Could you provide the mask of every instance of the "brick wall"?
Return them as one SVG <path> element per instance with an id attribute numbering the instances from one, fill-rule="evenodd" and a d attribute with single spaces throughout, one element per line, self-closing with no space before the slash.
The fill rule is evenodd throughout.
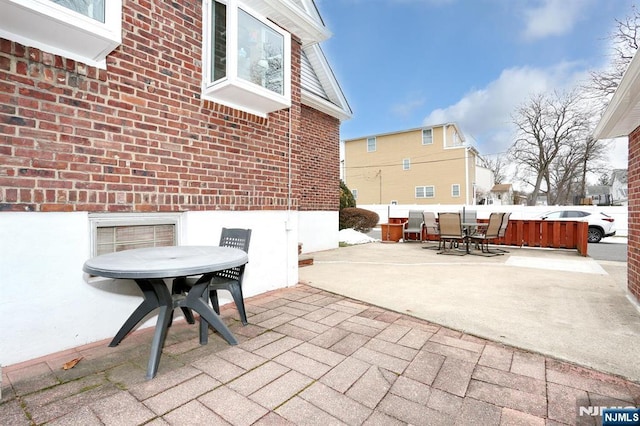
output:
<path id="1" fill-rule="evenodd" d="M 301 116 L 301 127 L 300 162 L 303 166 L 300 175 L 300 210 L 339 210 L 339 187 L 340 172 L 339 145 L 333 142 L 339 140 L 339 120 L 303 105 Z"/>
<path id="2" fill-rule="evenodd" d="M 302 185 L 314 185 L 315 200 L 307 188 L 304 208 L 338 209 L 337 184 L 314 181 L 334 176 L 325 169 L 338 169 L 338 121 L 307 108 L 300 114 L 300 47 L 294 38 L 292 44 L 292 108 L 262 118 L 200 99 L 201 75 L 201 9 L 186 1 L 160 2 L 125 2 L 123 8 L 123 44 L 107 57 L 107 70 L 101 70 L 0 38 L 0 211 L 59 211 L 128 212 L 224 209 L 248 210 L 298 208 Z M 300 166 L 302 159 L 323 163 Z M 310 146 L 314 147 L 318 155 L 303 153 Z M 318 130 L 322 137 L 300 135 Z"/>
<path id="3" fill-rule="evenodd" d="M 629 135 L 628 151 L 628 189 L 629 193 L 628 204 L 628 289 L 640 302 L 640 126 Z"/>

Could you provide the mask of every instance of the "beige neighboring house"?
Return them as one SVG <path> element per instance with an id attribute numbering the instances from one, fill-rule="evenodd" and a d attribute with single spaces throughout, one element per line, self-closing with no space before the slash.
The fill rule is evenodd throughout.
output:
<path id="1" fill-rule="evenodd" d="M 464 137 L 455 123 L 443 124 L 363 137 L 344 141 L 344 164 L 343 175 L 345 183 L 353 193 L 357 204 L 476 204 L 476 174 L 479 155 L 476 149 L 466 144 Z"/>
<path id="2" fill-rule="evenodd" d="M 512 184 L 495 184 L 491 190 L 487 204 L 498 205 L 513 205 L 513 201 L 514 197 Z"/>

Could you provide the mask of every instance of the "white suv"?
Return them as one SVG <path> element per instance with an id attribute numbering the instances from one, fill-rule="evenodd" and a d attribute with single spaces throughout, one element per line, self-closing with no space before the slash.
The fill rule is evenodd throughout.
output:
<path id="1" fill-rule="evenodd" d="M 565 210 L 550 211 L 540 216 L 541 219 L 546 220 L 564 220 L 587 221 L 589 225 L 588 230 L 588 243 L 598 243 L 602 238 L 616 235 L 616 230 L 614 222 L 614 218 L 601 212 L 591 212 L 584 210 L 565 209 Z"/>

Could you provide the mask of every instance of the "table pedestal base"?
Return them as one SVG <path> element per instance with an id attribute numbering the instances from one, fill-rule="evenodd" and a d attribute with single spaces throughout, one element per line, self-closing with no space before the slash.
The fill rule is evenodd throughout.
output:
<path id="1" fill-rule="evenodd" d="M 211 278 L 207 274 L 202 276 L 186 295 L 173 299 L 163 279 L 136 279 L 135 281 L 143 293 L 144 300 L 136 309 L 125 322 L 109 345 L 111 347 L 117 346 L 136 325 L 148 314 L 155 309 L 160 308 L 151 347 L 151 352 L 147 369 L 147 379 L 151 379 L 156 375 L 167 331 L 172 319 L 173 309 L 178 307 L 191 309 L 197 312 L 204 320 L 200 324 L 200 344 L 206 344 L 208 340 L 208 325 L 213 326 L 229 344 L 234 345 L 238 343 L 235 337 L 221 319 L 211 308 L 206 301 L 208 296 L 208 284 Z"/>

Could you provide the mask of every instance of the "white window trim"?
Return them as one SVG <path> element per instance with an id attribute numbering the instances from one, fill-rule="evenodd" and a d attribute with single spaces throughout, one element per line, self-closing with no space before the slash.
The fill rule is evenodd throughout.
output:
<path id="1" fill-rule="evenodd" d="M 424 185 L 420 186 L 416 186 L 414 190 L 414 192 L 415 198 L 419 199 L 424 198 L 435 198 L 435 186 L 433 185 Z M 424 197 L 418 197 L 417 194 L 417 188 L 423 188 L 423 191 L 425 195 Z M 430 196 L 426 196 L 427 192 L 426 189 L 428 188 L 432 188 L 432 195 Z"/>
<path id="2" fill-rule="evenodd" d="M 403 160 L 402 167 L 403 165 L 403 170 L 410 170 L 411 166 L 411 162 L 410 158 L 404 158 Z"/>
<path id="3" fill-rule="evenodd" d="M 432 145 L 433 143 L 433 128 L 429 128 L 427 129 L 422 129 L 421 135 L 422 141 L 421 140 L 422 145 Z M 431 133 L 431 137 L 430 142 L 425 142 L 425 136 L 424 138 L 425 131 L 430 131 Z"/>
<path id="4" fill-rule="evenodd" d="M 133 226 L 156 225 L 174 225 L 176 232 L 176 244 L 181 245 L 182 225 L 182 213 L 93 213 L 89 214 L 90 234 L 90 257 L 96 256 L 97 240 L 97 228 L 102 227 Z"/>
<path id="5" fill-rule="evenodd" d="M 461 196 L 461 185 L 459 184 L 452 184 L 451 189 L 451 196 L 455 198 L 457 198 Z M 458 190 L 458 194 L 456 196 L 454 189 L 456 186 Z"/>
<path id="6" fill-rule="evenodd" d="M 366 141 L 367 148 L 367 152 L 375 152 L 377 149 L 377 138 L 375 137 L 368 137 Z M 369 141 L 373 140 L 373 149 L 370 149 L 370 146 Z"/>
<path id="7" fill-rule="evenodd" d="M 34 47 L 47 52 L 100 68 L 106 69 L 106 56 L 121 44 L 122 8 L 122 0 L 105 0 L 105 22 L 103 23 L 48 0 L 0 0 L 0 37 L 15 41 L 24 45 Z"/>
<path id="8" fill-rule="evenodd" d="M 291 107 L 291 34 L 273 23 L 238 0 L 217 0 L 226 5 L 227 20 L 226 53 L 227 68 L 225 77 L 216 81 L 212 80 L 210 61 L 212 54 L 211 40 L 212 8 L 216 0 L 203 0 L 202 4 L 203 10 L 203 37 L 202 60 L 203 67 L 202 98 L 259 116 L 266 117 L 268 113 Z M 238 61 L 237 47 L 238 7 L 269 28 L 283 36 L 284 76 L 282 95 L 238 77 L 237 67 Z"/>
<path id="9" fill-rule="evenodd" d="M 358 196 L 358 189 L 353 189 L 351 190 L 354 200 L 357 200 Z"/>

